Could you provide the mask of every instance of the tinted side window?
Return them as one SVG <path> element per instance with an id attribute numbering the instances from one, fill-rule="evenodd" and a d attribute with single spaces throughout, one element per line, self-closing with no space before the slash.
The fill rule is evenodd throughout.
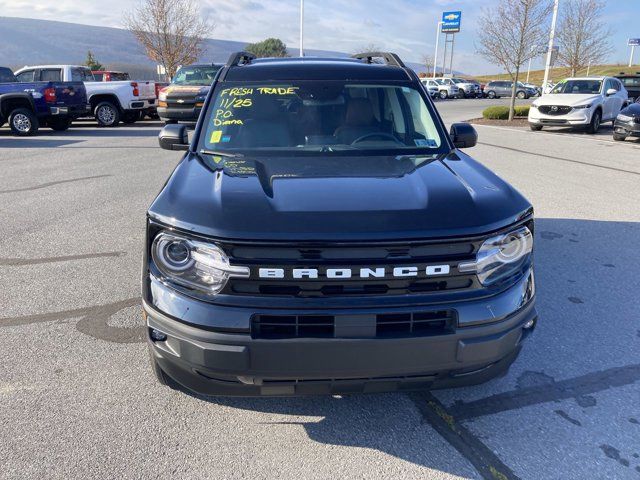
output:
<path id="1" fill-rule="evenodd" d="M 33 82 L 34 80 L 34 70 L 26 70 L 17 75 L 18 82 Z"/>
<path id="2" fill-rule="evenodd" d="M 62 81 L 62 73 L 60 69 L 41 69 L 40 72 L 40 81 L 49 81 L 58 82 Z"/>
<path id="3" fill-rule="evenodd" d="M 83 68 L 71 68 L 71 81 L 96 81 L 92 73 L 89 69 Z"/>

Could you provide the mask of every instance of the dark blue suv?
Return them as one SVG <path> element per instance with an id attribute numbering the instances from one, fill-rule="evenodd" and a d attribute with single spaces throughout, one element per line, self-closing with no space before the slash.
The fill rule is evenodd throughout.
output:
<path id="1" fill-rule="evenodd" d="M 208 395 L 275 395 L 330 394 L 435 388 L 475 384 L 506 372 L 537 322 L 532 261 L 533 239 L 533 209 L 526 199 L 505 182 L 459 149 L 474 146 L 478 137 L 471 125 L 455 123 L 448 133 L 419 77 L 392 53 L 359 54 L 350 59 L 291 58 L 258 60 L 246 53 L 235 54 L 216 76 L 190 143 L 185 125 L 166 125 L 159 138 L 162 148 L 187 151 L 148 211 L 143 279 L 143 301 L 152 366 L 158 380 Z"/>

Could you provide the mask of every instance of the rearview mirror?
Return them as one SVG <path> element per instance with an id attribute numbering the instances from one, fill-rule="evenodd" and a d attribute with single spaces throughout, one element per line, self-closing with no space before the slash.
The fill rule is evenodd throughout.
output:
<path id="1" fill-rule="evenodd" d="M 606 93 L 607 96 L 615 95 L 617 92 L 617 90 L 613 88 L 611 88 L 607 90 Z"/>
<path id="2" fill-rule="evenodd" d="M 474 147 L 477 143 L 478 136 L 476 131 L 473 126 L 467 123 L 456 123 L 451 125 L 450 134 L 451 139 L 455 147 L 461 149 Z"/>
<path id="3" fill-rule="evenodd" d="M 162 149 L 176 151 L 186 151 L 189 147 L 188 134 L 186 125 L 173 124 L 171 125 L 166 125 L 161 131 L 159 135 L 159 144 Z"/>

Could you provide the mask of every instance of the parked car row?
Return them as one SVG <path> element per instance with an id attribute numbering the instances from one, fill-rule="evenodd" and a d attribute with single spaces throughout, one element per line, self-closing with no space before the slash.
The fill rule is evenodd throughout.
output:
<path id="1" fill-rule="evenodd" d="M 0 79 L 0 93 L 3 105 L 0 115 L 0 125 L 9 122 L 13 133 L 17 135 L 34 135 L 42 124 L 58 130 L 63 130 L 69 127 L 72 121 L 78 118 L 94 117 L 100 127 L 115 127 L 121 122 L 128 124 L 134 123 L 145 115 L 153 116 L 157 115 L 157 94 L 155 81 L 131 81 L 125 72 L 100 71 L 92 72 L 87 66 L 69 65 L 40 65 L 38 66 L 26 66 L 14 73 L 9 68 L 2 68 Z"/>
<path id="2" fill-rule="evenodd" d="M 490 98 L 511 97 L 513 86 L 513 81 L 492 81 L 486 84 L 481 84 L 477 81 L 454 77 L 438 77 L 434 78 L 421 78 L 422 82 L 428 90 L 432 98 L 446 99 L 451 98 Z M 518 99 L 526 99 L 542 94 L 542 88 L 532 84 L 517 82 L 516 95 Z"/>

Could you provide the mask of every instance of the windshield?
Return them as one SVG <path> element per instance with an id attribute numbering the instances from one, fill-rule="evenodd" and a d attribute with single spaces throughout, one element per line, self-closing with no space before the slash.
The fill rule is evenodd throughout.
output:
<path id="1" fill-rule="evenodd" d="M 434 113 L 419 91 L 409 86 L 353 83 L 341 81 L 298 81 L 289 83 L 249 83 L 227 82 L 218 85 L 205 117 L 206 133 L 201 139 L 200 149 L 220 151 L 281 152 L 355 152 L 383 150 L 387 153 L 436 153 L 444 142 L 434 120 Z"/>
<path id="2" fill-rule="evenodd" d="M 177 72 L 172 81 L 172 84 L 177 85 L 196 85 L 207 86 L 212 84 L 216 74 L 221 67 L 219 66 L 190 66 L 186 67 L 181 67 Z"/>
<path id="3" fill-rule="evenodd" d="M 618 79 L 623 83 L 624 87 L 640 87 L 640 76 L 636 77 L 624 77 Z"/>
<path id="4" fill-rule="evenodd" d="M 601 80 L 568 80 L 558 84 L 551 90 L 550 94 L 596 94 L 600 93 L 602 82 Z"/>
<path id="5" fill-rule="evenodd" d="M 10 69 L 2 67 L 0 67 L 0 83 L 18 82 L 17 81 L 17 80 L 13 73 Z"/>

